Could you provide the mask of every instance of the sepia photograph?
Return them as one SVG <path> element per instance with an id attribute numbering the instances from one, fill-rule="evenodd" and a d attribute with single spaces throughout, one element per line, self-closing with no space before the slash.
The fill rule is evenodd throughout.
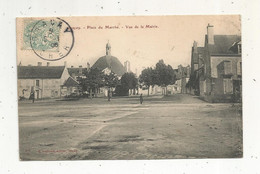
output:
<path id="1" fill-rule="evenodd" d="M 112 16 L 36 17 L 16 17 L 17 84 L 19 141 L 19 160 L 24 161 L 95 160 L 143 160 L 176 159 L 235 158 L 243 158 L 242 75 L 242 60 L 241 15 L 168 15 L 164 16 Z"/>

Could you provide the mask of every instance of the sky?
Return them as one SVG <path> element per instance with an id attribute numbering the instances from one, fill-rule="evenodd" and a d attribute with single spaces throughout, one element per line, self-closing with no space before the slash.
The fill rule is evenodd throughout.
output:
<path id="1" fill-rule="evenodd" d="M 130 68 L 134 73 L 136 68 L 139 74 L 144 67 L 154 66 L 162 58 L 165 63 L 170 65 L 175 69 L 179 64 L 186 66 L 190 64 L 191 54 L 191 49 L 194 41 L 198 41 L 198 46 L 203 46 L 208 23 L 214 26 L 214 34 L 229 35 L 241 35 L 241 23 L 239 15 L 220 15 L 208 16 L 202 15 L 200 16 L 146 16 L 102 17 L 60 17 L 64 20 L 73 28 L 75 40 L 74 45 L 70 53 L 62 59 L 57 61 L 51 61 L 49 65 L 64 65 L 65 60 L 68 67 L 72 66 L 76 67 L 80 65 L 86 67 L 88 61 L 92 66 L 98 58 L 105 55 L 105 48 L 108 40 L 111 46 L 111 54 L 119 59 L 122 64 L 126 61 L 130 61 Z M 23 49 L 23 42 L 24 22 L 29 19 L 19 18 L 17 20 L 17 63 L 22 63 L 22 65 L 37 65 L 37 62 L 42 62 L 43 66 L 47 64 L 47 61 L 40 58 L 30 49 Z M 113 29 L 105 29 L 105 26 L 118 27 Z M 104 29 L 97 29 L 100 25 Z M 134 28 L 126 28 L 131 25 Z M 146 28 L 146 25 L 153 26 Z"/>

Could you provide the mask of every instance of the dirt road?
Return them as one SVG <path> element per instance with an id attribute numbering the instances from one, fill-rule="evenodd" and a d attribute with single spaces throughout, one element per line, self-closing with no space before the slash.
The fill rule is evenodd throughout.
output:
<path id="1" fill-rule="evenodd" d="M 113 98 L 111 102 L 101 98 L 90 100 L 86 99 L 75 101 L 53 101 L 55 100 L 37 102 L 33 104 L 26 102 L 19 103 L 20 159 L 25 160 L 74 160 L 90 159 L 94 160 L 99 159 L 159 159 L 182 158 L 227 158 L 242 157 L 242 122 L 241 109 L 238 105 L 226 104 L 210 104 L 202 101 L 193 96 L 180 94 L 166 97 L 159 96 L 145 97 L 142 106 L 139 102 L 138 97 L 126 98 Z"/>

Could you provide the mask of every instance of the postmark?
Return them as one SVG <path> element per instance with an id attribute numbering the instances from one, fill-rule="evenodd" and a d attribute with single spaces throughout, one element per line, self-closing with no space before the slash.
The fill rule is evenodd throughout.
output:
<path id="1" fill-rule="evenodd" d="M 30 30 L 25 30 L 25 35 L 29 36 L 26 32 L 30 31 L 30 38 L 29 40 L 30 46 L 33 52 L 39 57 L 44 60 L 51 61 L 56 61 L 61 59 L 67 56 L 71 51 L 73 47 L 74 43 L 74 34 L 72 29 L 70 25 L 64 20 L 60 18 L 47 18 L 49 19 L 44 19 L 36 21 L 37 22 L 34 21 L 26 25 L 33 25 L 32 29 Z M 32 26 L 30 26 L 26 28 L 30 28 Z"/>

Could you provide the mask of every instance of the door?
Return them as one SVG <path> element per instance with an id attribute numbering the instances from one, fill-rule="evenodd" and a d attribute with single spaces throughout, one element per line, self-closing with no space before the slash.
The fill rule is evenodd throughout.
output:
<path id="1" fill-rule="evenodd" d="M 36 99 L 39 99 L 39 90 L 36 90 Z"/>

